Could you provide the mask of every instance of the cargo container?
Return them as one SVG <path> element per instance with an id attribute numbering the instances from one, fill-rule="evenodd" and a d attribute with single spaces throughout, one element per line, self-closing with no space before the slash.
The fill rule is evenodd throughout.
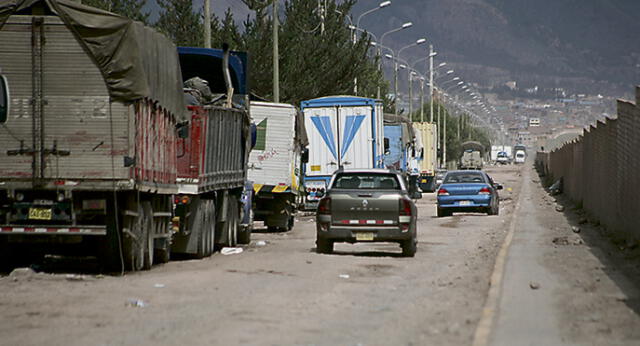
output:
<path id="1" fill-rule="evenodd" d="M 373 99 L 353 96 L 331 96 L 305 101 L 301 105 L 305 120 L 305 124 L 309 141 L 309 161 L 306 165 L 305 171 L 304 184 L 306 191 L 305 207 L 313 209 L 326 190 L 330 178 L 334 171 L 340 168 L 382 168 L 384 152 L 383 120 L 382 101 Z"/>
<path id="2" fill-rule="evenodd" d="M 437 124 L 426 122 L 421 123 L 414 123 L 414 127 L 419 131 L 422 142 L 422 151 L 419 156 L 420 169 L 420 188 L 426 192 L 433 192 L 436 188 L 434 179 L 437 167 Z"/>

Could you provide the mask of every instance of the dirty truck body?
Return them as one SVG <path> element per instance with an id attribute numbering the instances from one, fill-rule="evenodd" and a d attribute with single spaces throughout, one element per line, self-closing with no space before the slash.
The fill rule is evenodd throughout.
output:
<path id="1" fill-rule="evenodd" d="M 177 49 L 167 38 L 140 24 L 97 9 L 66 1 L 48 0 L 34 3 L 26 1 L 7 11 L 0 18 L 0 71 L 10 87 L 10 111 L 0 129 L 0 253 L 4 256 L 16 256 L 28 253 L 70 253 L 100 257 L 104 266 L 134 270 L 150 268 L 154 262 L 168 262 L 176 236 L 181 232 L 170 227 L 174 212 L 174 197 L 180 190 L 179 177 L 186 171 L 199 182 L 200 209 L 209 207 L 212 213 L 216 211 L 211 193 L 227 196 L 232 189 L 241 186 L 246 171 L 238 164 L 238 171 L 221 178 L 226 169 L 210 170 L 214 156 L 211 133 L 235 131 L 239 126 L 219 129 L 215 126 L 216 110 L 204 107 L 185 108 Z M 181 233 L 195 235 L 200 248 L 213 252 L 213 244 L 203 230 L 192 228 Z M 184 157 L 186 150 L 200 157 L 199 165 L 185 167 Z M 196 144 L 193 136 L 179 137 L 179 123 L 184 128 L 183 133 L 202 133 Z M 234 122 L 248 122 L 246 112 Z M 109 29 L 98 27 L 94 23 L 104 23 Z M 228 191 L 218 194 L 222 185 Z"/>
<path id="2" fill-rule="evenodd" d="M 252 182 L 254 194 L 252 210 L 255 221 L 264 221 L 265 226 L 272 229 L 290 230 L 294 223 L 294 214 L 297 207 L 298 197 L 302 195 L 302 175 L 301 168 L 303 153 L 307 144 L 302 115 L 293 105 L 267 102 L 252 101 L 250 105 L 250 112 L 252 119 L 257 125 L 257 133 L 256 144 L 250 155 L 249 161 L 248 180 Z"/>
<path id="3" fill-rule="evenodd" d="M 484 146 L 480 142 L 472 141 L 462 142 L 461 146 L 463 151 L 460 158 L 458 168 L 461 169 L 468 169 L 481 170 L 483 166 Z"/>
<path id="4" fill-rule="evenodd" d="M 340 168 L 351 169 L 383 168 L 384 142 L 384 136 L 382 103 L 378 100 L 367 98 L 351 96 L 331 96 L 301 102 L 301 109 L 304 113 L 305 125 L 309 142 L 309 159 L 305 169 L 304 184 L 306 192 L 305 208 L 313 210 L 326 191 L 330 179 L 333 173 Z"/>

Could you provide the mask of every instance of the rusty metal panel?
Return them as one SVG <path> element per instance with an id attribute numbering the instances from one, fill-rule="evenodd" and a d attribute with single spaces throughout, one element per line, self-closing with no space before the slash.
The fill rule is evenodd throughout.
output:
<path id="1" fill-rule="evenodd" d="M 44 134 L 42 144 L 36 144 L 36 151 L 41 147 L 53 154 L 44 155 L 44 166 L 41 172 L 35 172 L 42 179 L 129 179 L 129 169 L 123 166 L 124 156 L 133 156 L 130 126 L 133 113 L 132 107 L 110 102 L 106 86 L 99 70 L 86 54 L 70 32 L 57 17 L 44 17 L 44 39 L 36 57 L 41 58 L 42 90 L 42 114 L 36 117 L 44 119 L 34 130 L 34 122 L 32 102 L 34 95 L 32 82 L 33 78 L 32 16 L 12 16 L 0 32 L 0 42 L 4 42 L 0 54 L 0 65 L 9 81 L 11 90 L 11 113 L 5 127 L 0 128 L 0 148 L 20 149 L 20 140 L 24 140 L 24 146 L 32 148 L 42 132 Z M 0 176 L 32 178 L 32 157 L 28 155 L 7 156 L 7 150 L 1 150 L 0 155 Z M 70 151 L 68 156 L 56 155 L 55 150 Z"/>

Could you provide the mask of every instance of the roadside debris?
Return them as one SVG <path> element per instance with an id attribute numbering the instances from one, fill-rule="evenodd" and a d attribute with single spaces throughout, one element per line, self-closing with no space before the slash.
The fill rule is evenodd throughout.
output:
<path id="1" fill-rule="evenodd" d="M 583 217 L 584 218 L 579 218 L 581 219 L 577 222 L 580 224 L 584 224 L 588 223 L 588 219 Z"/>
<path id="2" fill-rule="evenodd" d="M 129 299 L 125 304 L 125 306 L 132 307 L 144 308 L 145 307 L 148 305 L 147 303 L 140 299 Z"/>
<path id="3" fill-rule="evenodd" d="M 580 228 L 576 226 L 572 226 L 572 231 L 575 233 L 580 233 L 581 231 L 581 229 Z"/>
<path id="4" fill-rule="evenodd" d="M 263 240 L 259 240 L 261 241 L 257 241 L 255 244 L 255 246 L 262 247 L 267 245 L 267 242 Z"/>
<path id="5" fill-rule="evenodd" d="M 529 284 L 529 285 L 532 290 L 536 290 L 540 288 L 540 284 L 537 282 L 531 281 Z"/>
<path id="6" fill-rule="evenodd" d="M 555 210 L 559 212 L 563 212 L 565 209 L 565 207 L 561 205 L 556 205 Z"/>
<path id="7" fill-rule="evenodd" d="M 553 238 L 552 243 L 554 243 L 556 245 L 569 245 L 569 242 L 567 237 L 566 236 L 564 237 L 557 237 Z"/>
<path id="8" fill-rule="evenodd" d="M 347 274 L 340 274 L 339 277 L 343 279 L 348 279 L 351 277 Z"/>
<path id="9" fill-rule="evenodd" d="M 154 283 L 154 288 L 164 288 L 165 286 L 165 284 L 160 283 L 156 283 L 155 285 Z"/>
<path id="10" fill-rule="evenodd" d="M 13 281 L 24 280 L 30 280 L 36 276 L 38 275 L 38 273 L 34 271 L 34 270 L 28 267 L 23 267 L 25 268 L 17 268 L 12 271 L 9 275 L 9 276 Z"/>
<path id="11" fill-rule="evenodd" d="M 67 274 L 64 278 L 68 281 L 84 281 L 86 280 L 86 276 L 82 275 L 72 274 Z"/>
<path id="12" fill-rule="evenodd" d="M 562 193 L 562 179 L 555 181 L 549 188 L 549 192 L 552 194 L 550 195 L 556 195 Z"/>
<path id="13" fill-rule="evenodd" d="M 221 254 L 224 255 L 230 255 L 239 254 L 243 252 L 243 249 L 241 248 L 236 247 L 234 248 L 230 247 L 226 247 L 221 250 Z"/>

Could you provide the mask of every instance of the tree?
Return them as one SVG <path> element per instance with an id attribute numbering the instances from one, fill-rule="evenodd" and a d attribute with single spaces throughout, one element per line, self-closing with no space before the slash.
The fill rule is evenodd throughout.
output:
<path id="1" fill-rule="evenodd" d="M 82 4 L 103 9 L 127 17 L 134 20 L 139 21 L 145 24 L 149 24 L 149 12 L 143 12 L 142 9 L 146 4 L 146 0 L 85 0 Z"/>
<path id="2" fill-rule="evenodd" d="M 235 22 L 235 20 L 230 8 L 228 8 L 221 23 L 216 16 L 212 15 L 211 25 L 212 29 L 212 47 L 222 47 L 223 42 L 230 45 L 231 49 L 236 49 L 244 48 L 242 36 Z"/>
<path id="3" fill-rule="evenodd" d="M 203 47 L 203 25 L 201 16 L 193 11 L 191 0 L 158 0 L 158 4 L 161 10 L 158 21 L 155 23 L 155 27 L 173 40 L 176 45 L 181 46 Z"/>

